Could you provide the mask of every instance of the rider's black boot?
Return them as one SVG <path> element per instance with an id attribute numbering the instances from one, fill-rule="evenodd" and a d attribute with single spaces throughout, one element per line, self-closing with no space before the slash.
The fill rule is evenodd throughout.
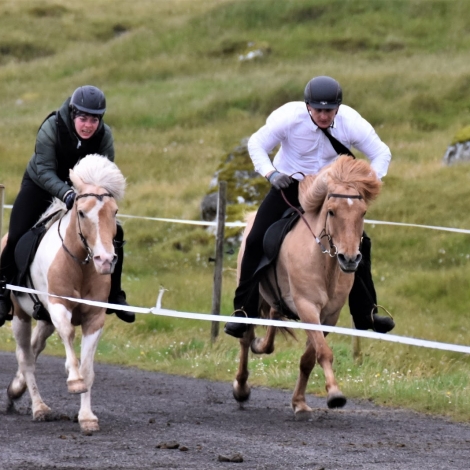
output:
<path id="1" fill-rule="evenodd" d="M 369 237 L 364 233 L 361 248 L 362 259 L 356 272 L 353 286 L 349 295 L 349 303 L 350 311 L 354 321 L 355 328 L 359 330 L 364 330 L 371 329 L 380 333 L 386 333 L 390 331 L 395 327 L 395 323 L 391 316 L 381 316 L 377 314 L 377 298 L 371 272 L 371 242 Z"/>
<path id="2" fill-rule="evenodd" d="M 248 329 L 249 325 L 244 323 L 233 322 L 229 322 L 225 324 L 224 331 L 227 334 L 232 336 L 236 338 L 242 338 L 244 334 Z M 233 316 L 237 317 L 246 318 L 247 316 L 243 310 L 236 310 Z"/>
<path id="3" fill-rule="evenodd" d="M 241 318 L 258 318 L 259 290 L 258 277 L 254 276 L 249 282 L 240 283 L 236 290 L 234 301 L 234 306 L 235 310 L 233 316 Z M 249 328 L 249 324 L 234 322 L 227 322 L 224 328 L 224 332 L 236 338 L 242 338 L 244 334 Z"/>
<path id="4" fill-rule="evenodd" d="M 111 276 L 111 288 L 108 302 L 114 304 L 125 306 L 129 306 L 126 300 L 126 295 L 121 286 L 121 280 L 124 256 L 124 252 L 123 247 L 125 243 L 123 239 L 123 230 L 120 224 L 118 224 L 116 237 L 114 241 L 117 258 L 116 266 L 112 275 Z M 111 307 L 106 310 L 107 314 L 115 313 L 118 318 L 127 323 L 133 323 L 135 320 L 135 313 L 117 309 Z"/>
<path id="5" fill-rule="evenodd" d="M 10 291 L 6 289 L 7 281 L 3 277 L 0 281 L 0 327 L 7 321 L 11 321 L 13 317 L 11 314 L 12 305 L 10 297 Z"/>

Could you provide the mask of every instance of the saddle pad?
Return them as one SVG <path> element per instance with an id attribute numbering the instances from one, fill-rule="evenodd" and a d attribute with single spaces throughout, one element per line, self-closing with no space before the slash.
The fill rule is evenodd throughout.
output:
<path id="1" fill-rule="evenodd" d="M 263 248 L 264 254 L 255 273 L 256 274 L 273 262 L 277 258 L 282 243 L 286 235 L 294 226 L 300 217 L 299 213 L 294 209 L 290 208 L 283 214 L 282 218 L 271 225 L 266 232 L 263 239 Z"/>
<path id="2" fill-rule="evenodd" d="M 29 267 L 34 258 L 36 252 L 40 242 L 46 232 L 46 228 L 43 224 L 32 228 L 21 237 L 15 248 L 15 260 L 17 268 L 17 281 L 19 286 L 26 286 L 26 280 Z"/>

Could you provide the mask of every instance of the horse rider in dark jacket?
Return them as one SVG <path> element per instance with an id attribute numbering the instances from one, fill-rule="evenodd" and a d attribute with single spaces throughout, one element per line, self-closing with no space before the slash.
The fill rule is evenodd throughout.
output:
<path id="1" fill-rule="evenodd" d="M 21 183 L 21 187 L 12 209 L 7 242 L 2 252 L 0 260 L 0 327 L 7 320 L 12 320 L 10 293 L 5 284 L 15 282 L 17 271 L 14 256 L 15 248 L 19 240 L 38 220 L 55 198 L 63 199 L 69 211 L 74 205 L 75 193 L 69 180 L 69 172 L 79 160 L 89 154 L 100 154 L 114 162 L 114 148 L 112 132 L 109 126 L 104 123 L 103 118 L 106 108 L 106 101 L 104 93 L 96 87 L 87 85 L 77 88 L 73 93 L 62 105 L 59 110 L 50 114 L 43 122 L 38 130 L 34 153 L 28 164 Z M 111 276 L 111 287 L 109 303 L 127 306 L 125 293 L 121 287 L 124 235 L 122 227 L 118 223 L 115 245 L 118 258 L 114 272 Z M 135 313 L 110 309 L 106 313 L 115 313 L 122 320 L 130 323 L 135 321 Z"/>

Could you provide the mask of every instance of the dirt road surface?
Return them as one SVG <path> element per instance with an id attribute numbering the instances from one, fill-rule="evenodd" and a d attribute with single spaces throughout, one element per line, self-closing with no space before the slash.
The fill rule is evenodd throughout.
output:
<path id="1" fill-rule="evenodd" d="M 470 469 L 470 425 L 458 424 L 408 411 L 378 407 L 368 402 L 350 402 L 341 410 L 327 410 L 325 398 L 309 396 L 308 400 L 314 411 L 311 421 L 295 422 L 290 406 L 291 392 L 261 388 L 253 388 L 250 402 L 241 410 L 232 397 L 231 384 L 146 372 L 135 369 L 97 364 L 92 397 L 93 408 L 100 420 L 101 431 L 90 435 L 83 435 L 75 418 L 79 408 L 79 396 L 67 394 L 63 359 L 40 356 L 37 369 L 37 380 L 43 398 L 55 413 L 54 419 L 46 422 L 32 422 L 28 393 L 16 405 L 14 412 L 7 410 L 6 388 L 16 370 L 16 360 L 13 354 L 0 352 L 0 470 L 63 469 L 87 470 L 130 469 L 236 469 L 389 470 Z"/>

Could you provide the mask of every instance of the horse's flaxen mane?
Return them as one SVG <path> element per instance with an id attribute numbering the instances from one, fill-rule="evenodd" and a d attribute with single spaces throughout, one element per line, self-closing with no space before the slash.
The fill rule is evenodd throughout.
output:
<path id="1" fill-rule="evenodd" d="M 102 187 L 106 189 L 117 200 L 121 199 L 124 195 L 126 184 L 125 178 L 115 163 L 112 162 L 105 157 L 97 154 L 89 154 L 78 162 L 73 169 L 73 171 L 84 183 Z"/>
<path id="2" fill-rule="evenodd" d="M 377 177 L 375 172 L 367 161 L 358 159 L 354 159 L 348 156 L 339 156 L 335 162 L 321 170 L 317 175 L 308 175 L 300 182 L 299 191 L 299 201 L 306 212 L 318 212 L 323 204 L 328 192 L 328 187 L 330 184 L 341 185 L 356 190 L 362 197 L 367 205 L 371 202 L 379 195 L 382 183 Z"/>
<path id="3" fill-rule="evenodd" d="M 41 223 L 44 219 L 50 218 L 45 225 L 47 229 L 57 220 L 63 216 L 67 211 L 64 203 L 58 198 L 54 198 L 53 202 L 51 204 L 46 211 L 42 214 L 38 220 L 37 224 Z M 52 217 L 49 216 L 55 213 Z"/>

